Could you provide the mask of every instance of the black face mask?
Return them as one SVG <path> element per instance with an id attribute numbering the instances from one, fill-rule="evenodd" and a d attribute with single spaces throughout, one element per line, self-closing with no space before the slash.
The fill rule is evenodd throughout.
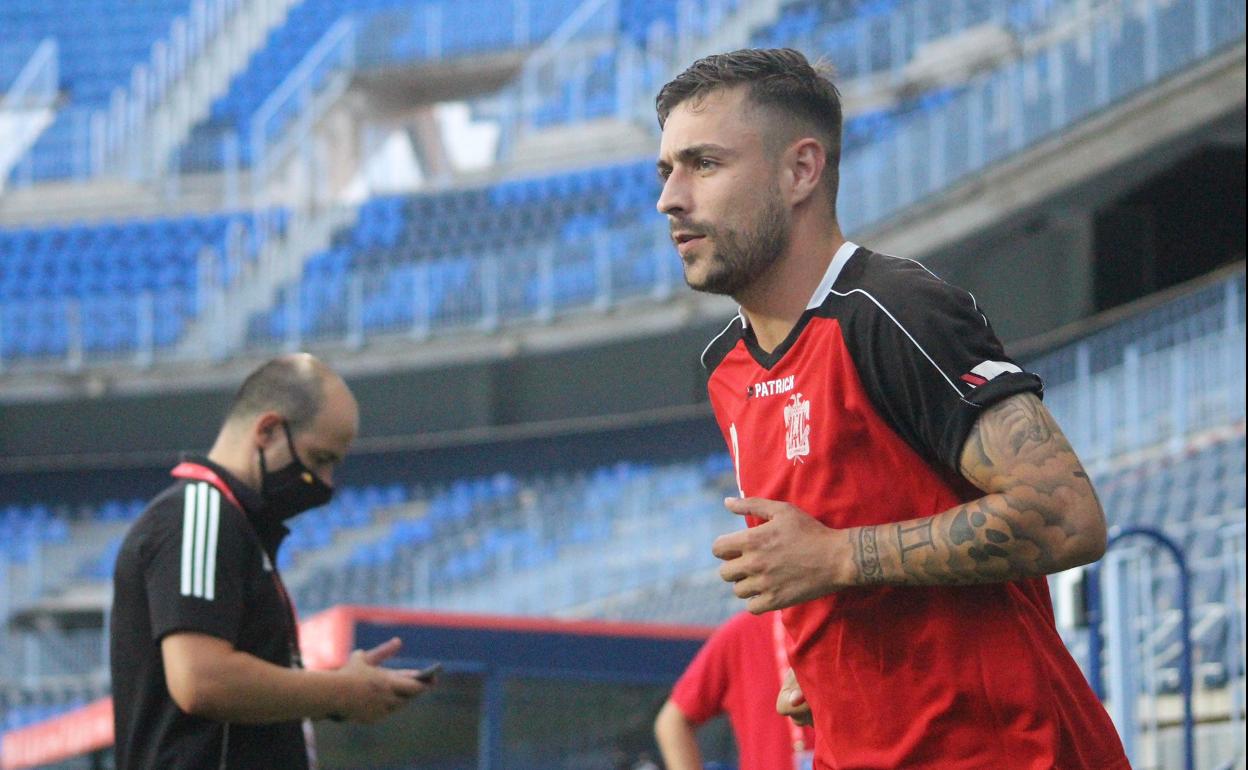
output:
<path id="1" fill-rule="evenodd" d="M 259 450 L 261 477 L 261 496 L 264 502 L 264 514 L 283 521 L 309 510 L 327 504 L 332 498 L 333 488 L 326 484 L 301 461 L 296 452 L 288 424 L 284 420 L 282 426 L 286 436 L 292 460 L 290 464 L 279 470 L 268 473 L 263 448 Z"/>

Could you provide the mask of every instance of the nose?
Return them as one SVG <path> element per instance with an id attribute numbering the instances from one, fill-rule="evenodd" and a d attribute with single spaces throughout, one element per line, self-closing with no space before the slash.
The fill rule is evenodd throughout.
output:
<path id="1" fill-rule="evenodd" d="M 656 205 L 658 212 L 669 216 L 687 214 L 689 207 L 687 184 L 683 181 L 681 172 L 677 169 L 672 171 L 664 183 Z"/>
<path id="2" fill-rule="evenodd" d="M 332 466 L 327 466 L 319 469 L 315 472 L 319 479 L 327 486 L 333 487 L 333 482 L 334 470 Z"/>

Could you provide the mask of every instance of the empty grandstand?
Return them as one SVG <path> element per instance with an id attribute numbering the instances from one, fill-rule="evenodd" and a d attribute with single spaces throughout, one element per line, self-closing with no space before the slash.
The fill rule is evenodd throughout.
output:
<path id="1" fill-rule="evenodd" d="M 861 244 L 915 258 L 974 293 L 1017 358 L 1046 378 L 1046 401 L 1089 469 L 1113 527 L 1153 527 L 1177 542 L 1191 572 L 1196 767 L 1245 767 L 1244 4 L 1223 0 L 510 0 L 334 3 L 329 0 L 13 0 L 0 6 L 0 615 L 0 728 L 12 739 L 108 696 L 105 620 L 119 539 L 183 451 L 204 448 L 240 375 L 275 352 L 309 348 L 344 372 L 362 403 L 362 434 L 333 504 L 298 519 L 278 563 L 303 616 L 341 605 L 631 623 L 714 625 L 741 607 L 717 575 L 709 542 L 738 523 L 721 506 L 736 481 L 709 411 L 697 354 L 733 312 L 732 303 L 687 292 L 656 201 L 654 91 L 701 54 L 747 46 L 793 46 L 832 65 L 847 108 L 838 214 L 847 234 Z M 1051 579 L 1061 634 L 1103 694 L 1137 768 L 1182 767 L 1179 570 L 1156 550 L 1132 541 L 1112 550 L 1098 580 L 1118 604 L 1089 619 L 1084 576 L 1064 573 Z M 627 742 L 605 729 L 575 746 L 582 767 L 642 758 L 636 723 Z M 367 763 L 367 735 L 336 732 L 325 767 Z M 78 756 L 48 748 L 47 767 L 110 767 L 108 750 Z M 0 768 L 34 766 L 0 754 Z"/>

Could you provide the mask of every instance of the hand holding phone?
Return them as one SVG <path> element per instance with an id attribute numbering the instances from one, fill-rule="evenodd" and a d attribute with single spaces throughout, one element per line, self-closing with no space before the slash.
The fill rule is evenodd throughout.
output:
<path id="1" fill-rule="evenodd" d="M 433 682 L 442 669 L 442 664 L 437 662 L 424 669 L 417 671 L 414 676 L 416 680 L 422 683 L 429 684 Z"/>

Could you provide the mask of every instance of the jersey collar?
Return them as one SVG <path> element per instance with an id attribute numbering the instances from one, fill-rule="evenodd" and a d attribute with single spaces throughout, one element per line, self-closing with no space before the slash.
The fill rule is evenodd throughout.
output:
<path id="1" fill-rule="evenodd" d="M 191 478 L 212 483 L 216 486 L 218 481 L 225 485 L 226 489 L 219 489 L 223 494 L 247 513 L 252 514 L 262 508 L 262 501 L 258 493 L 220 465 L 202 456 L 188 454 L 183 457 L 181 463 L 170 473 L 176 477 L 183 478 Z M 198 472 L 195 465 L 204 470 Z"/>
<path id="2" fill-rule="evenodd" d="M 846 240 L 834 255 L 824 275 L 805 308 L 811 310 L 819 307 L 827 296 L 848 261 L 859 248 L 857 244 Z M 738 316 L 741 321 L 742 329 L 748 328 L 750 323 L 742 307 L 738 306 Z"/>
<path id="3" fill-rule="evenodd" d="M 199 455 L 185 455 L 181 463 L 171 472 L 174 477 L 207 482 L 217 486 L 224 496 L 241 509 L 250 521 L 272 557 L 279 545 L 290 532 L 289 528 L 280 522 L 270 520 L 259 513 L 263 510 L 263 500 L 260 494 L 217 463 Z"/>
<path id="4" fill-rule="evenodd" d="M 858 245 L 850 241 L 846 240 L 834 255 L 820 283 L 813 294 L 807 306 L 808 310 L 815 309 L 821 306 L 834 285 L 845 265 L 858 249 Z"/>

